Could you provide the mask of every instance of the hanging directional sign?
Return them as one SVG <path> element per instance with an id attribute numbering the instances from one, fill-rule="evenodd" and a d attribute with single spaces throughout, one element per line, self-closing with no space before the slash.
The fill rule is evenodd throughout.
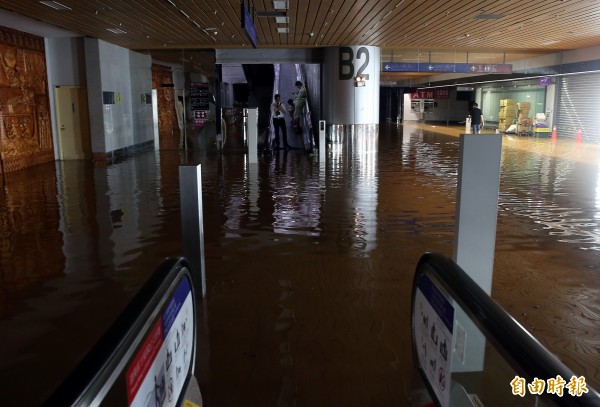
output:
<path id="1" fill-rule="evenodd" d="M 512 73 L 512 64 L 481 64 L 459 63 L 409 63 L 383 62 L 383 72 L 421 72 L 444 73 L 478 73 L 501 74 Z"/>

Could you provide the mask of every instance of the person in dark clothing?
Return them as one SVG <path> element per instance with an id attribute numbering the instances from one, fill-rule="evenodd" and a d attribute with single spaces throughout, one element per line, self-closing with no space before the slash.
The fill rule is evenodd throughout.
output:
<path id="1" fill-rule="evenodd" d="M 473 102 L 473 106 L 470 111 L 471 123 L 473 131 L 473 134 L 479 134 L 484 125 L 484 121 L 483 116 L 481 109 L 478 108 L 478 104 Z"/>
<path id="2" fill-rule="evenodd" d="M 292 126 L 294 123 L 294 112 L 295 108 L 293 99 L 288 99 L 287 104 L 288 102 L 289 107 L 289 111 L 291 118 Z"/>
<path id="3" fill-rule="evenodd" d="M 278 150 L 280 147 L 280 139 L 279 134 L 281 130 L 283 140 L 283 144 L 285 149 L 289 149 L 290 147 L 287 140 L 287 132 L 285 120 L 285 115 L 286 111 L 285 104 L 281 102 L 281 98 L 279 94 L 275 94 L 274 99 L 274 103 L 272 103 L 271 108 L 273 125 L 275 132 L 275 145 Z"/>

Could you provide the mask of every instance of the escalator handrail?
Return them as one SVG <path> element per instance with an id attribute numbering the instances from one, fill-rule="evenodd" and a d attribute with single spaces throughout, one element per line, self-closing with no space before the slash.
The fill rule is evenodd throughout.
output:
<path id="1" fill-rule="evenodd" d="M 529 381 L 536 377 L 542 380 L 555 377 L 559 375 L 568 381 L 572 376 L 578 376 L 549 351 L 519 323 L 475 283 L 457 264 L 445 255 L 437 253 L 425 253 L 420 259 L 417 266 L 413 282 L 412 295 L 413 335 L 415 331 L 414 309 L 415 301 L 415 296 L 420 275 L 431 270 L 444 285 L 454 299 L 473 320 L 473 321 L 514 369 Z M 588 393 L 584 393 L 581 397 L 573 397 L 567 394 L 561 398 L 550 394 L 543 394 L 560 406 L 600 406 L 600 394 L 586 382 Z M 415 341 L 413 336 L 413 353 L 415 360 L 415 365 L 418 366 Z"/>
<path id="2" fill-rule="evenodd" d="M 152 274 L 107 331 L 69 375 L 46 401 L 43 406 L 88 406 L 101 395 L 106 392 L 116 379 L 115 374 L 124 368 L 123 364 L 127 361 L 126 356 L 134 350 L 140 334 L 164 301 L 169 289 L 186 277 L 189 280 L 195 320 L 196 304 L 196 298 L 188 261 L 182 257 L 165 259 Z M 194 371 L 196 347 L 196 334 L 194 330 L 193 348 L 190 371 Z M 187 386 L 188 377 L 184 387 Z"/>

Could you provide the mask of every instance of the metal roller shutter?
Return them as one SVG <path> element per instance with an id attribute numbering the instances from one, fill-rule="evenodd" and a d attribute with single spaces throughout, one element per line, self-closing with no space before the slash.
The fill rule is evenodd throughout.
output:
<path id="1" fill-rule="evenodd" d="M 584 74 L 562 77 L 559 82 L 558 93 L 558 104 L 555 125 L 556 123 L 559 138 L 576 138 L 579 130 L 581 130 L 583 141 L 600 143 L 600 74 L 594 73 L 592 74 Z"/>

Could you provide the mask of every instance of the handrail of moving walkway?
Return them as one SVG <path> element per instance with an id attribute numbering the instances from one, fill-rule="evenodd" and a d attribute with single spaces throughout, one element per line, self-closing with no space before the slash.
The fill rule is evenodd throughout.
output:
<path id="1" fill-rule="evenodd" d="M 177 405 L 181 404 L 185 391 L 189 387 L 191 382 L 196 383 L 193 376 L 196 350 L 196 297 L 188 263 L 183 257 L 165 259 L 154 272 L 107 331 L 44 404 L 46 406 L 89 406 L 100 405 L 105 397 L 111 397 L 111 405 L 115 399 L 120 400 L 119 405 L 127 405 L 127 397 L 132 394 L 125 395 L 125 389 L 132 393 L 130 385 L 125 383 L 127 368 L 137 367 L 134 359 L 141 354 L 150 337 L 150 332 L 156 332 L 160 325 L 172 323 L 174 328 L 178 310 L 192 310 L 191 321 L 187 321 L 188 337 L 194 335 L 190 343 L 191 351 L 186 359 L 189 363 L 187 372 L 183 372 L 185 378 Z M 177 341 L 186 339 L 185 330 L 177 330 Z M 191 295 L 191 308 L 188 302 Z M 168 335 L 163 330 L 162 335 Z"/>
<path id="2" fill-rule="evenodd" d="M 417 266 L 413 283 L 412 300 L 412 310 L 413 354 L 415 358 L 415 366 L 420 367 L 417 358 L 416 344 L 414 338 L 416 326 L 415 313 L 415 295 L 417 291 L 417 284 L 421 275 L 429 271 L 439 279 L 448 293 L 469 316 L 485 336 L 496 348 L 516 372 L 522 375 L 529 380 L 536 378 L 551 378 L 559 375 L 567 380 L 576 375 L 572 371 L 550 352 L 521 325 L 513 318 L 486 293 L 451 259 L 441 254 L 435 253 L 426 253 L 420 259 Z M 559 397 L 549 393 L 542 396 L 560 406 L 600 406 L 600 394 L 587 384 L 588 392 L 578 397 L 567 395 Z M 432 388 L 425 377 L 426 384 L 432 393 Z M 419 369 L 422 375 L 423 371 Z"/>

